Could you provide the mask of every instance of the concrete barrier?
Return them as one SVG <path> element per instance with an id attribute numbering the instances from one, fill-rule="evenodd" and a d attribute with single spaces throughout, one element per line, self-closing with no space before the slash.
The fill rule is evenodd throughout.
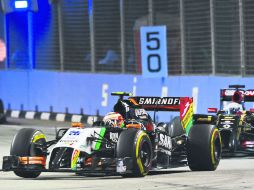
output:
<path id="1" fill-rule="evenodd" d="M 117 97 L 111 97 L 110 93 L 114 91 L 122 91 L 131 92 L 135 95 L 158 96 L 194 96 L 194 108 L 196 113 L 206 113 L 207 107 L 219 107 L 219 92 L 220 88 L 226 88 L 230 84 L 245 84 L 247 88 L 254 88 L 254 78 L 229 77 L 213 76 L 170 76 L 164 79 L 143 78 L 142 76 L 138 75 L 104 74 L 78 73 L 39 71 L 35 70 L 33 71 L 0 71 L 0 95 L 5 105 L 8 105 L 8 109 L 17 110 L 29 110 L 33 111 L 37 110 L 41 112 L 66 112 L 75 114 L 96 115 L 103 115 L 112 110 L 114 104 L 117 100 Z M 161 118 L 168 120 L 168 116 L 162 114 Z"/>

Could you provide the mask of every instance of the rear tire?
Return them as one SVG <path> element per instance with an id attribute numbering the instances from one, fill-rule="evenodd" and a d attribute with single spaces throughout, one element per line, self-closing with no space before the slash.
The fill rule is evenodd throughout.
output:
<path id="1" fill-rule="evenodd" d="M 187 157 L 189 166 L 191 170 L 196 171 L 215 171 L 220 161 L 221 155 L 221 139 L 220 134 L 217 128 L 213 125 L 208 125 L 202 124 L 204 125 L 195 125 L 190 129 L 188 137 L 187 146 Z"/>
<path id="2" fill-rule="evenodd" d="M 17 134 L 15 136 L 13 140 L 10 152 L 10 155 L 19 156 L 43 156 L 42 153 L 35 149 L 34 144 L 35 143 L 46 143 L 45 135 L 40 131 L 35 129 L 29 128 L 24 128 L 20 130 L 19 130 Z M 15 174 L 20 177 L 27 178 L 35 178 L 39 176 L 41 172 L 21 171 L 14 171 Z"/>
<path id="3" fill-rule="evenodd" d="M 152 145 L 149 136 L 143 131 L 135 129 L 127 129 L 120 133 L 119 139 L 117 143 L 117 158 L 121 158 L 130 157 L 133 159 L 132 172 L 131 174 L 124 174 L 121 176 L 128 177 L 142 177 L 146 175 L 149 171 L 151 167 L 152 161 Z"/>

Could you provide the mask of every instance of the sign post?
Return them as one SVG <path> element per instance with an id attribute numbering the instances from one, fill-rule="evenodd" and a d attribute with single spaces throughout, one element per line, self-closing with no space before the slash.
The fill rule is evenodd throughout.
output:
<path id="1" fill-rule="evenodd" d="M 142 71 L 142 75 L 145 77 L 152 77 L 163 78 L 168 76 L 167 46 L 166 27 L 167 26 L 145 26 L 140 28 L 141 39 L 141 53 Z"/>

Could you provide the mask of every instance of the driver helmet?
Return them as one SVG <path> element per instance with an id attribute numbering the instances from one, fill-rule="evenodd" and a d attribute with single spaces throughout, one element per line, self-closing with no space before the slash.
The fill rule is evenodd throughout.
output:
<path id="1" fill-rule="evenodd" d="M 242 103 L 243 99 L 243 96 L 241 92 L 237 91 L 233 94 L 232 98 L 232 102 L 227 106 L 228 110 L 229 113 L 232 114 L 236 114 L 242 111 L 243 109 Z"/>
<path id="2" fill-rule="evenodd" d="M 240 104 L 243 100 L 243 96 L 241 92 L 239 91 L 235 91 L 232 97 L 232 101 Z"/>
<path id="3" fill-rule="evenodd" d="M 106 125 L 113 127 L 117 127 L 122 128 L 124 127 L 124 120 L 121 114 L 120 114 L 116 112 L 110 112 L 108 113 L 104 116 L 103 121 Z"/>

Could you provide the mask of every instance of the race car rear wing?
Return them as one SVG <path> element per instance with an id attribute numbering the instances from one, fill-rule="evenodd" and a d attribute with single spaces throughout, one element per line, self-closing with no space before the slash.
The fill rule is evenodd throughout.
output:
<path id="1" fill-rule="evenodd" d="M 248 89 L 250 90 L 246 90 L 244 94 L 244 101 L 247 102 L 254 102 L 254 89 Z"/>
<path id="2" fill-rule="evenodd" d="M 129 97 L 128 100 L 135 105 L 140 107 L 148 111 L 176 111 L 180 112 L 180 117 L 181 123 L 184 129 L 187 133 L 192 125 L 193 121 L 193 98 L 187 97 L 144 97 L 138 96 L 136 97 Z"/>
<path id="3" fill-rule="evenodd" d="M 162 97 L 164 98 L 158 97 L 144 97 L 138 96 L 136 97 L 129 97 L 129 101 L 133 103 L 135 105 L 143 108 L 150 111 L 180 111 L 180 97 Z"/>
<path id="4" fill-rule="evenodd" d="M 232 101 L 232 97 L 235 91 L 237 91 L 236 89 L 221 89 L 220 92 L 221 101 Z M 238 89 L 239 92 L 240 91 L 244 96 L 244 102 L 254 102 L 254 89 L 242 90 L 244 89 Z"/>

